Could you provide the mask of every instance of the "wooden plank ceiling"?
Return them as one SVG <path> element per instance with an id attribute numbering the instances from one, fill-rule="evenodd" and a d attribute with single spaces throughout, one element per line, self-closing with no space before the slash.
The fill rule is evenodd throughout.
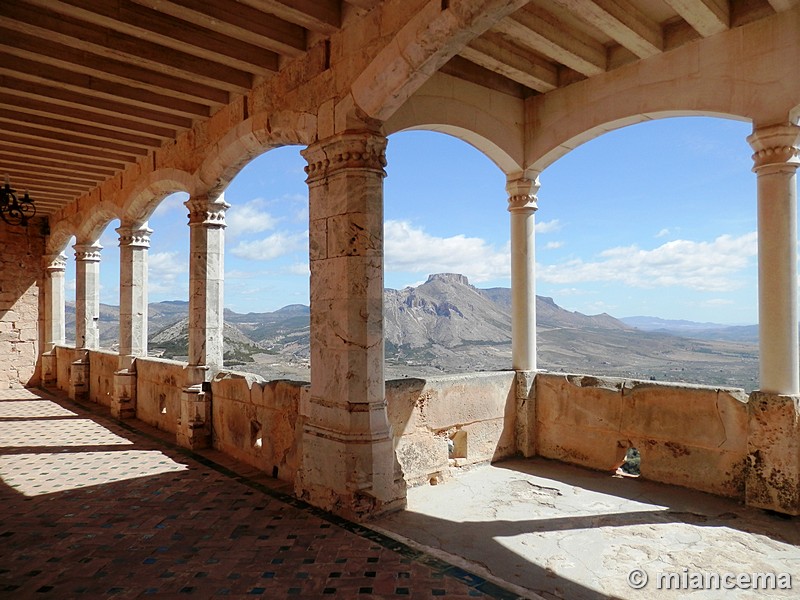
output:
<path id="1" fill-rule="evenodd" d="M 51 214 L 230 102 L 233 96 L 243 94 L 353 19 L 380 4 L 382 0 L 67 0 L 1 0 L 0 5 L 0 131 L 4 132 L 0 154 L 0 175 L 8 173 L 16 190 L 29 190 L 41 214 Z M 789 9 L 798 0 L 533 0 L 520 11 L 501 21 L 462 50 L 442 69 L 451 74 L 519 96 L 543 93 L 665 51 L 688 42 Z"/>

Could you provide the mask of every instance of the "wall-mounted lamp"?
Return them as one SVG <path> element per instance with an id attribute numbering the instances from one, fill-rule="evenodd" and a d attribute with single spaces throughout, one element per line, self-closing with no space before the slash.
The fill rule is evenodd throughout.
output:
<path id="1" fill-rule="evenodd" d="M 36 209 L 26 190 L 22 199 L 18 199 L 14 189 L 10 187 L 9 177 L 6 173 L 4 186 L 0 190 L 0 218 L 7 223 L 11 225 L 18 225 L 27 226 L 29 219 L 35 216 Z"/>

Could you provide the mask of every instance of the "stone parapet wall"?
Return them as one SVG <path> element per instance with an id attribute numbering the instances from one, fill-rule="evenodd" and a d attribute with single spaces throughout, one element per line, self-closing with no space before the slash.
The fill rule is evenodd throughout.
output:
<path id="1" fill-rule="evenodd" d="M 186 377 L 185 373 L 186 363 L 164 359 L 150 358 L 136 358 L 133 367 L 136 372 L 136 396 L 137 400 L 136 417 L 146 423 L 159 429 L 173 433 L 177 431 L 180 414 L 180 405 L 182 388 Z"/>
<path id="2" fill-rule="evenodd" d="M 408 485 L 417 485 L 430 482 L 435 483 L 448 475 L 452 467 L 463 467 L 509 457 L 516 453 L 515 430 L 516 381 L 514 372 L 478 373 L 422 379 L 405 379 L 386 382 L 386 392 L 389 420 L 393 430 L 396 453 Z"/>
<path id="3" fill-rule="evenodd" d="M 74 348 L 65 346 L 56 346 L 55 350 L 56 356 L 56 373 L 57 371 L 56 385 L 57 389 L 65 393 L 69 393 L 71 375 L 72 363 L 80 359 L 85 354 L 84 350 Z"/>
<path id="4" fill-rule="evenodd" d="M 293 483 L 298 470 L 302 428 L 299 419 L 299 408 L 302 394 L 307 393 L 307 383 L 282 380 L 266 381 L 257 375 L 222 371 L 211 381 L 212 397 L 212 441 L 215 448 L 239 460 L 266 472 L 282 480 Z"/>
<path id="5" fill-rule="evenodd" d="M 536 439 L 537 455 L 596 469 L 612 472 L 622 463 L 628 448 L 637 448 L 641 456 L 641 475 L 648 479 L 692 488 L 730 497 L 744 498 L 748 432 L 748 397 L 741 389 L 647 382 L 616 378 L 541 373 L 536 376 Z"/>
<path id="6" fill-rule="evenodd" d="M 110 408 L 112 398 L 114 394 L 114 374 L 118 368 L 119 357 L 117 353 L 109 351 L 99 350 L 92 350 L 88 352 L 89 360 L 89 384 L 88 397 L 90 401 Z"/>
<path id="7" fill-rule="evenodd" d="M 0 229 L 0 271 L 3 275 L 0 293 L 0 388 L 5 389 L 40 385 L 39 351 L 40 345 L 40 317 L 44 305 L 40 305 L 40 291 L 43 287 L 43 257 L 45 250 L 45 239 L 37 224 L 32 223 L 27 227 L 13 227 L 3 223 Z"/>

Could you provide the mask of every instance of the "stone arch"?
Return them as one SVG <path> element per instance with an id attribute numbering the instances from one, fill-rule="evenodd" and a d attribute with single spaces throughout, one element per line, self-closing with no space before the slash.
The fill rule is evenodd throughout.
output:
<path id="1" fill-rule="evenodd" d="M 82 218 L 75 234 L 78 243 L 92 243 L 98 240 L 103 231 L 112 220 L 121 218 L 118 207 L 114 206 L 102 206 L 94 207 Z"/>
<path id="2" fill-rule="evenodd" d="M 288 145 L 309 145 L 316 139 L 317 120 L 315 116 L 309 113 L 292 111 L 282 111 L 269 115 L 260 113 L 240 123 L 232 129 L 216 143 L 197 171 L 196 178 L 199 193 L 205 193 L 212 197 L 218 196 L 245 165 L 257 156 L 271 149 Z"/>
<path id="3" fill-rule="evenodd" d="M 522 100 L 497 92 L 493 92 L 471 83 L 445 75 L 439 74 L 427 83 L 413 96 L 403 104 L 384 125 L 383 132 L 386 136 L 405 130 L 430 130 L 452 135 L 470 144 L 490 158 L 506 175 L 521 173 L 524 156 L 524 106 Z M 488 105 L 494 110 L 486 110 Z"/>
<path id="4" fill-rule="evenodd" d="M 55 255 L 64 252 L 70 239 L 74 236 L 77 237 L 77 226 L 70 220 L 60 220 L 51 231 L 47 239 L 46 250 L 46 255 Z"/>
<path id="5" fill-rule="evenodd" d="M 678 110 L 668 110 L 628 116 L 622 116 L 610 121 L 594 124 L 587 129 L 577 132 L 573 130 L 552 132 L 555 134 L 550 136 L 554 141 L 544 147 L 543 153 L 534 160 L 528 163 L 526 171 L 534 177 L 543 171 L 547 167 L 570 151 L 587 142 L 599 137 L 605 133 L 644 122 L 675 117 L 702 116 L 738 120 L 750 120 L 742 116 L 708 111 Z"/>
<path id="6" fill-rule="evenodd" d="M 153 172 L 138 180 L 137 184 L 128 196 L 123 205 L 121 220 L 137 223 L 145 222 L 164 198 L 171 193 L 184 192 L 191 194 L 195 191 L 195 180 L 190 174 L 178 169 L 163 169 Z"/>

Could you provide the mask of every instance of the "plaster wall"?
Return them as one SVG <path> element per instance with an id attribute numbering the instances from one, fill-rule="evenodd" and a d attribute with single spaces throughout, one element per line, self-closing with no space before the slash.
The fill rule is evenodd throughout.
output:
<path id="1" fill-rule="evenodd" d="M 406 483 L 412 486 L 439 480 L 447 476 L 452 467 L 461 467 L 502 459 L 515 454 L 515 374 L 511 372 L 477 373 L 425 379 L 407 379 L 388 381 L 385 386 L 389 421 L 393 431 L 396 454 L 404 473 Z M 453 453 L 448 450 L 448 440 L 452 440 Z"/>
<path id="2" fill-rule="evenodd" d="M 3 223 L 0 227 L 0 272 L 4 275 L 0 281 L 0 366 L 0 389 L 39 385 L 40 369 L 38 363 L 40 336 L 40 316 L 43 312 L 43 304 L 40 308 L 40 291 L 44 284 L 43 256 L 45 249 L 45 238 L 34 223 L 26 227 L 12 227 Z"/>
<path id="3" fill-rule="evenodd" d="M 302 429 L 299 423 L 299 410 L 301 396 L 307 388 L 307 383 L 282 380 L 266 381 L 256 375 L 232 372 L 221 372 L 211 381 L 212 399 L 213 446 L 224 453 L 288 482 L 293 482 L 297 473 Z"/>
<path id="4" fill-rule="evenodd" d="M 137 400 L 136 417 L 141 420 L 159 429 L 173 433 L 177 432 L 177 424 L 180 413 L 180 405 L 181 393 L 185 376 L 184 372 L 186 364 L 182 362 L 151 358 L 138 358 L 133 362 L 137 374 L 136 385 L 136 396 Z"/>
<path id="5" fill-rule="evenodd" d="M 64 393 L 68 393 L 70 388 L 70 383 L 72 363 L 83 356 L 84 351 L 73 347 L 56 346 L 57 388 Z"/>
<path id="6" fill-rule="evenodd" d="M 558 374 L 538 374 L 536 378 L 536 442 L 539 455 L 582 466 L 612 472 L 621 464 L 628 448 L 635 447 L 641 452 L 641 477 L 661 482 L 679 485 L 730 497 L 744 498 L 745 470 L 748 434 L 748 415 L 747 396 L 743 390 L 636 381 L 627 379 Z"/>
<path id="7" fill-rule="evenodd" d="M 110 407 L 112 398 L 114 393 L 114 374 L 117 369 L 119 359 L 118 354 L 109 351 L 95 350 L 88 351 L 89 359 L 89 401 Z"/>

